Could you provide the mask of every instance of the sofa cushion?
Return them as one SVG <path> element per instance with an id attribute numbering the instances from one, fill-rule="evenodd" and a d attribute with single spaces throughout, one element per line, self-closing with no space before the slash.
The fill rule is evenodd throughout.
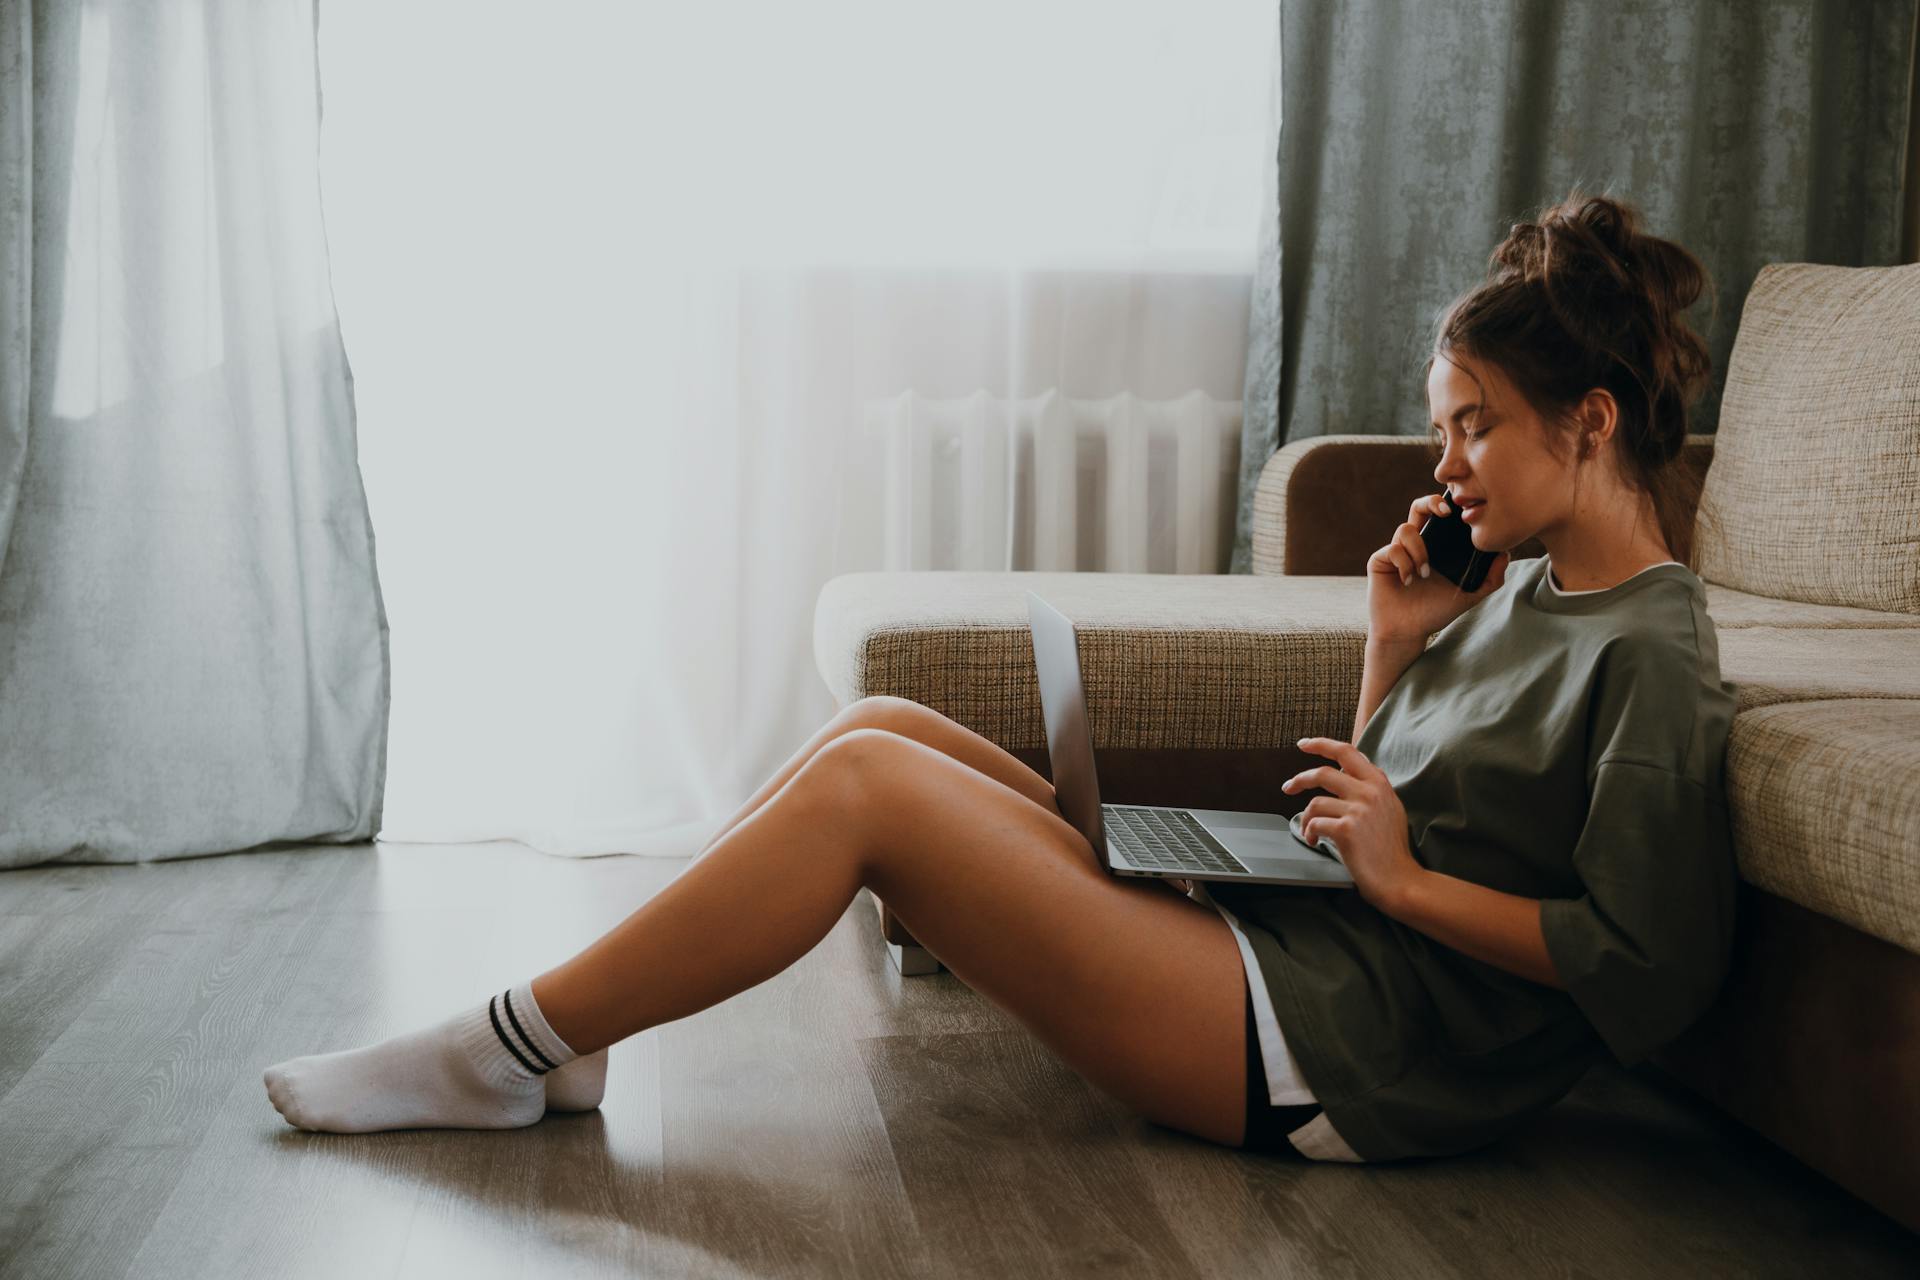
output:
<path id="1" fill-rule="evenodd" d="M 1725 585 L 1703 581 L 1709 614 L 1717 631 L 1749 627 L 1878 628 L 1920 628 L 1920 615 L 1855 607 L 1812 604 L 1741 591 Z"/>
<path id="2" fill-rule="evenodd" d="M 1746 299 L 1729 364 L 1714 450 L 1698 509 L 1696 565 L 1701 578 L 1753 593 L 1807 602 L 1920 614 L 1920 264 L 1880 268 L 1849 268 L 1808 264 L 1772 264 L 1761 269 Z"/>
<path id="3" fill-rule="evenodd" d="M 1735 683 L 1739 711 L 1781 703 L 1847 698 L 1920 698 L 1920 628 L 1721 627 L 1715 620 L 1722 677 Z"/>
<path id="4" fill-rule="evenodd" d="M 1866 698 L 1773 705 L 1736 716 L 1728 745 L 1728 790 L 1732 828 L 1742 877 L 1756 886 L 1915 952 L 1920 952 L 1920 700 Z"/>

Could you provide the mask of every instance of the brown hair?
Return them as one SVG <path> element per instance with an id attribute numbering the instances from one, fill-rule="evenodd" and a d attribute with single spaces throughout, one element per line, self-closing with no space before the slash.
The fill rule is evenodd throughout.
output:
<path id="1" fill-rule="evenodd" d="M 1619 406 L 1613 441 L 1623 474 L 1631 485 L 1651 495 L 1664 539 L 1677 560 L 1692 565 L 1694 513 L 1701 488 L 1699 472 L 1681 462 L 1688 408 L 1712 370 L 1708 347 L 1681 314 L 1711 287 L 1706 269 L 1687 249 L 1639 230 L 1639 212 L 1619 199 L 1577 191 L 1515 226 L 1490 256 L 1487 280 L 1448 305 L 1437 325 L 1427 370 L 1435 359 L 1462 354 L 1497 365 L 1548 426 L 1549 453 L 1562 460 L 1582 428 L 1573 411 L 1590 390 L 1604 388 Z"/>

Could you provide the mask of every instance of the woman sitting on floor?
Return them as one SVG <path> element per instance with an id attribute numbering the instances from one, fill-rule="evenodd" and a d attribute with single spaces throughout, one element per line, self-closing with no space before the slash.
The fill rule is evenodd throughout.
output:
<path id="1" fill-rule="evenodd" d="M 1630 1065 L 1682 1031 L 1714 998 L 1730 958 L 1735 878 L 1722 767 L 1734 706 L 1691 555 L 1681 461 L 1688 405 L 1710 368 L 1706 348 L 1682 316 L 1706 284 L 1700 263 L 1678 245 L 1640 232 L 1630 207 L 1577 194 L 1513 229 L 1493 254 L 1487 280 L 1449 307 L 1436 332 L 1426 389 L 1446 495 L 1424 495 L 1367 565 L 1369 630 L 1354 742 L 1306 738 L 1301 747 L 1330 761 L 1284 781 L 1288 795 L 1321 788 L 1304 810 L 1308 842 L 1331 838 L 1358 892 L 1221 883 L 1187 894 L 1162 881 L 1110 877 L 1057 808 L 1048 782 L 988 740 L 915 702 L 873 697 L 846 709 L 816 734 L 663 890 L 570 960 L 439 1024 L 362 1049 L 295 1059 L 266 1070 L 268 1097 L 292 1125 L 337 1133 L 420 1127 L 513 1128 L 601 1101 L 608 1045 L 711 1006 L 780 972 L 813 949 L 866 886 L 965 984 L 1014 1015 L 1069 1066 L 1147 1119 L 1221 1144 L 1342 1161 L 1448 1154 L 1484 1146 L 1563 1096 L 1604 1054 Z M 1460 505 L 1478 549 L 1501 552 L 1485 585 L 1469 596 L 1428 568 L 1420 523 Z M 1509 549 L 1534 536 L 1548 555 L 1510 565 Z"/>

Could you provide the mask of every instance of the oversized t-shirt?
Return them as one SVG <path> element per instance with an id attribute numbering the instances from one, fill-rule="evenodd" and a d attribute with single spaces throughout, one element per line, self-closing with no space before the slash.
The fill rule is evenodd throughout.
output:
<path id="1" fill-rule="evenodd" d="M 1373 908 L 1357 891 L 1214 883 L 1211 894 L 1240 916 L 1291 1051 L 1329 1124 L 1366 1161 L 1467 1151 L 1495 1140 L 1562 1097 L 1604 1055 L 1630 1066 L 1685 1029 L 1714 999 L 1730 961 L 1736 874 L 1725 802 L 1724 755 L 1735 707 L 1734 686 L 1720 679 L 1717 639 L 1699 579 L 1680 563 L 1656 565 L 1606 590 L 1568 594 L 1554 589 L 1547 556 L 1511 562 L 1505 584 L 1436 635 L 1385 696 L 1355 745 L 1387 775 L 1406 812 L 1413 858 L 1433 871 L 1540 901 L 1545 944 L 1565 991 L 1523 978 L 1449 947 Z"/>

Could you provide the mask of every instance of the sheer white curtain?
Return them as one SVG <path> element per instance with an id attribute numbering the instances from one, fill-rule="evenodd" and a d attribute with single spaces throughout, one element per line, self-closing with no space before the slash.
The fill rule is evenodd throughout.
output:
<path id="1" fill-rule="evenodd" d="M 273 842 L 361 842 L 377 832 L 387 712 L 386 632 L 362 480 L 356 468 L 352 391 L 331 295 L 315 155 L 318 131 L 314 1 L 0 0 L 0 865 L 145 862 L 245 849 Z"/>
<path id="2" fill-rule="evenodd" d="M 862 426 L 865 405 L 907 390 L 929 395 L 1239 397 L 1276 21 L 1272 0 L 1137 4 L 1077 3 L 515 4 L 325 0 L 321 23 L 323 192 L 345 342 L 355 375 L 362 464 L 378 537 L 395 663 L 385 840 L 519 839 L 551 853 L 689 852 L 835 710 L 812 661 L 811 620 L 818 589 L 836 573 L 883 567 L 880 441 Z"/>

